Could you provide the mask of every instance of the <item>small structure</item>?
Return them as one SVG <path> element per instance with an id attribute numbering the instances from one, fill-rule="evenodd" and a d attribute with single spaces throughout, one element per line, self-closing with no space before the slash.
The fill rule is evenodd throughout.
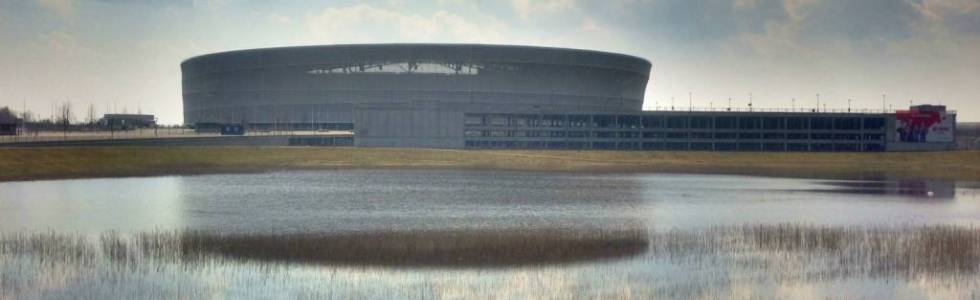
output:
<path id="1" fill-rule="evenodd" d="M 243 125 L 239 124 L 224 124 L 221 128 L 221 135 L 245 135 L 245 129 Z"/>
<path id="2" fill-rule="evenodd" d="M 154 115 L 136 114 L 105 114 L 103 118 L 99 122 L 102 127 L 115 130 L 124 130 L 142 128 L 151 128 L 156 126 L 156 120 Z"/>
<path id="3" fill-rule="evenodd" d="M 21 119 L 8 116 L 4 115 L 0 115 L 0 136 L 14 136 L 19 134 L 19 128 L 22 122 Z"/>

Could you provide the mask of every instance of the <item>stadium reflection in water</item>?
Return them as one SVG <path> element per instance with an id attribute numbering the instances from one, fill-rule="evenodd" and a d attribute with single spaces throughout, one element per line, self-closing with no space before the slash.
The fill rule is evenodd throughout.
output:
<path id="1" fill-rule="evenodd" d="M 735 295 L 781 298 L 801 295 L 882 298 L 928 296 L 951 298 L 980 292 L 980 229 L 973 226 L 980 218 L 976 183 L 896 180 L 824 180 L 736 176 L 664 174 L 584 174 L 520 172 L 406 170 L 347 170 L 231 175 L 17 182 L 0 184 L 0 297 L 138 298 L 209 297 L 319 297 L 420 298 L 495 295 L 502 297 L 717 297 Z"/>

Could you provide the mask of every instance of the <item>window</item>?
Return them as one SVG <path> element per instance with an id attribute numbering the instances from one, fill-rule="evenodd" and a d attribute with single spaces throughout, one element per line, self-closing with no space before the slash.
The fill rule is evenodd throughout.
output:
<path id="1" fill-rule="evenodd" d="M 550 127 L 561 127 L 565 125 L 564 118 L 562 115 L 544 115 L 542 120 L 543 126 Z"/>
<path id="2" fill-rule="evenodd" d="M 507 116 L 501 115 L 490 115 L 492 116 L 488 116 L 488 122 L 487 120 L 488 125 L 493 126 L 507 126 L 508 124 L 508 120 Z"/>
<path id="3" fill-rule="evenodd" d="M 662 132 L 652 132 L 646 131 L 648 132 L 643 132 L 642 135 L 643 138 L 662 138 L 664 137 L 664 133 Z"/>
<path id="4" fill-rule="evenodd" d="M 615 124 L 615 116 L 603 115 L 594 115 L 593 118 L 594 126 L 592 127 L 601 128 L 612 128 Z"/>
<path id="5" fill-rule="evenodd" d="M 758 117 L 740 117 L 739 120 L 739 129 L 746 130 L 750 130 L 759 129 L 761 126 L 761 119 Z"/>
<path id="6" fill-rule="evenodd" d="M 816 140 L 829 140 L 833 139 L 833 134 L 829 133 L 813 133 L 810 138 Z"/>
<path id="7" fill-rule="evenodd" d="M 884 135 L 882 134 L 865 134 L 864 137 L 865 140 L 872 141 L 879 141 L 884 140 Z"/>
<path id="8" fill-rule="evenodd" d="M 793 130 L 804 130 L 808 129 L 808 120 L 804 117 L 790 117 L 786 119 L 786 129 Z"/>
<path id="9" fill-rule="evenodd" d="M 712 143 L 700 142 L 690 143 L 690 150 L 699 151 L 709 151 L 713 150 L 713 145 Z"/>
<path id="10" fill-rule="evenodd" d="M 786 144 L 786 151 L 807 151 L 810 149 L 809 148 L 807 144 L 797 143 L 790 143 Z"/>
<path id="11" fill-rule="evenodd" d="M 699 129 L 708 129 L 712 128 L 712 122 L 713 118 L 708 116 L 695 116 L 690 118 L 690 128 Z"/>
<path id="12" fill-rule="evenodd" d="M 637 132 L 625 131 L 619 133 L 621 139 L 622 138 L 627 139 L 636 138 L 640 138 L 641 136 L 641 132 Z"/>
<path id="13" fill-rule="evenodd" d="M 787 139 L 794 140 L 804 140 L 809 138 L 809 135 L 806 133 L 791 133 L 787 134 Z"/>
<path id="14" fill-rule="evenodd" d="M 771 130 L 782 129 L 783 127 L 784 119 L 780 117 L 764 117 L 763 120 L 762 128 L 764 129 Z"/>
<path id="15" fill-rule="evenodd" d="M 761 138 L 761 134 L 759 133 L 745 132 L 743 132 L 738 134 L 738 138 L 741 139 L 759 139 Z"/>
<path id="16" fill-rule="evenodd" d="M 571 115 L 569 116 L 568 117 L 568 122 L 570 127 L 586 127 L 590 121 L 590 120 L 589 116 L 585 115 Z"/>
<path id="17" fill-rule="evenodd" d="M 835 118 L 834 121 L 834 128 L 838 130 L 861 130 L 861 118 Z"/>
<path id="18" fill-rule="evenodd" d="M 710 132 L 690 132 L 690 137 L 694 139 L 712 139 L 714 135 Z"/>
<path id="19" fill-rule="evenodd" d="M 668 128 L 677 129 L 682 129 L 687 127 L 687 117 L 679 116 L 670 116 L 668 117 L 667 118 L 667 126 Z"/>
<path id="20" fill-rule="evenodd" d="M 764 144 L 763 145 L 763 150 L 768 151 L 784 151 L 784 144 L 780 143 L 766 143 Z"/>
<path id="21" fill-rule="evenodd" d="M 479 126 L 483 125 L 483 117 L 484 116 L 480 115 L 467 114 L 465 118 L 465 123 L 463 124 L 470 126 Z"/>
<path id="22" fill-rule="evenodd" d="M 810 119 L 810 128 L 814 130 L 828 130 L 832 129 L 832 122 L 831 118 L 825 117 L 814 117 Z"/>
<path id="23" fill-rule="evenodd" d="M 735 151 L 737 148 L 735 143 L 716 143 L 715 146 L 715 150 L 718 151 Z"/>
<path id="24" fill-rule="evenodd" d="M 615 138 L 616 136 L 615 132 L 603 131 L 599 131 L 594 133 L 596 138 Z"/>
<path id="25" fill-rule="evenodd" d="M 884 128 L 885 126 L 885 120 L 884 118 L 880 118 L 874 117 L 876 118 L 865 118 L 864 121 L 864 129 L 867 130 L 880 130 Z"/>
<path id="26" fill-rule="evenodd" d="M 715 139 L 733 139 L 737 138 L 737 134 L 733 132 L 716 132 L 715 135 Z"/>
<path id="27" fill-rule="evenodd" d="M 771 139 L 769 140 L 776 139 L 783 139 L 785 138 L 785 134 L 780 132 L 767 132 L 763 134 L 763 139 Z"/>
<path id="28" fill-rule="evenodd" d="M 636 129 L 641 128 L 641 119 L 639 116 L 629 115 L 620 115 L 618 121 L 620 128 L 632 128 Z"/>
<path id="29" fill-rule="evenodd" d="M 685 132 L 667 132 L 666 134 L 666 138 L 671 139 L 686 139 L 687 137 L 687 133 Z"/>
<path id="30" fill-rule="evenodd" d="M 658 142 L 642 142 L 641 146 L 643 150 L 663 150 L 663 144 Z"/>
<path id="31" fill-rule="evenodd" d="M 715 120 L 715 128 L 718 129 L 735 129 L 736 127 L 736 118 L 734 117 L 729 117 L 725 116 L 727 117 L 716 117 Z"/>
<path id="32" fill-rule="evenodd" d="M 654 116 L 648 115 L 646 116 L 642 116 L 642 124 L 643 128 L 662 128 L 663 126 L 663 117 L 659 116 Z"/>

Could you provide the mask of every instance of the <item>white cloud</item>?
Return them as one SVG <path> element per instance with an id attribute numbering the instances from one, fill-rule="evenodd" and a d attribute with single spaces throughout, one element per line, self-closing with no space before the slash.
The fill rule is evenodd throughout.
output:
<path id="1" fill-rule="evenodd" d="M 283 15 L 277 14 L 270 14 L 266 16 L 272 23 L 280 25 L 290 25 L 294 23 L 294 21 L 291 17 Z"/>
<path id="2" fill-rule="evenodd" d="M 58 14 L 62 16 L 69 16 L 73 14 L 74 8 L 74 4 L 73 0 L 37 0 L 38 5 L 45 9 L 49 10 Z"/>
<path id="3" fill-rule="evenodd" d="M 192 4 L 194 8 L 211 9 L 215 9 L 227 6 L 233 2 L 233 0 L 193 0 Z"/>
<path id="4" fill-rule="evenodd" d="M 376 7 L 366 4 L 360 4 L 348 7 L 329 8 L 316 15 L 307 16 L 306 25 L 316 41 L 336 43 L 381 42 L 433 42 L 444 41 L 467 42 L 494 42 L 502 40 L 503 36 L 501 32 L 506 29 L 506 25 L 495 18 L 488 16 L 470 16 L 465 18 L 450 12 L 440 10 L 428 15 L 408 13 L 390 9 Z"/>
<path id="5" fill-rule="evenodd" d="M 563 13 L 576 10 L 578 9 L 577 3 L 573 0 L 512 0 L 511 5 L 515 13 L 522 19 L 527 20 L 536 15 L 544 13 L 545 14 L 554 14 Z"/>

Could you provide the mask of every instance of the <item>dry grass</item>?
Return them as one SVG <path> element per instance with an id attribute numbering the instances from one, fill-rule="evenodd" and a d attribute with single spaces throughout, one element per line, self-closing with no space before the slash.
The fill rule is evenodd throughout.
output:
<path id="1" fill-rule="evenodd" d="M 411 267 L 497 267 L 525 265 L 559 264 L 634 256 L 645 252 L 647 248 L 646 233 L 638 230 L 590 232 L 554 230 L 507 231 L 489 230 L 447 231 L 362 232 L 332 234 L 307 234 L 235 235 L 194 232 L 182 234 L 179 241 L 184 257 L 193 258 L 207 257 L 216 255 L 228 258 L 269 262 L 293 262 L 322 264 Z"/>
<path id="2" fill-rule="evenodd" d="M 91 264 L 103 261 L 116 266 L 135 266 L 157 261 L 207 265 L 223 261 L 252 261 L 274 264 L 310 264 L 399 267 L 498 267 L 565 263 L 632 257 L 647 253 L 649 259 L 666 258 L 688 267 L 715 268 L 733 268 L 744 262 L 757 263 L 763 272 L 782 272 L 786 276 L 809 276 L 794 268 L 806 267 L 820 276 L 843 277 L 856 275 L 871 276 L 908 276 L 952 274 L 974 276 L 980 273 L 980 228 L 941 225 L 894 227 L 833 227 L 792 224 L 715 227 L 701 230 L 675 231 L 649 233 L 639 229 L 577 231 L 551 229 L 504 231 L 483 230 L 325 233 L 258 234 L 227 234 L 208 232 L 151 232 L 127 236 L 106 232 L 95 243 L 78 234 L 44 233 L 23 233 L 0 235 L 0 259 L 10 259 L 10 255 L 28 254 L 48 263 L 76 263 Z"/>
<path id="3" fill-rule="evenodd" d="M 939 225 L 893 228 L 889 227 L 835 227 L 792 224 L 717 227 L 701 231 L 673 231 L 656 235 L 651 242 L 651 250 L 655 255 L 681 259 L 697 259 L 735 253 L 762 253 L 771 257 L 794 255 L 802 258 L 804 262 L 820 258 L 828 259 L 836 266 L 826 272 L 832 275 L 847 275 L 855 273 L 878 276 L 933 274 L 975 274 L 980 272 L 980 228 Z"/>
<path id="4" fill-rule="evenodd" d="M 886 176 L 968 180 L 980 180 L 980 151 L 905 153 L 732 153 L 684 152 L 569 151 L 459 150 L 373 148 L 244 147 L 79 147 L 75 148 L 36 148 L 30 149 L 0 148 L 0 181 L 94 177 L 142 176 L 184 174 L 256 172 L 303 169 L 381 168 L 472 169 L 591 172 L 675 172 L 716 173 L 819 177 Z"/>

